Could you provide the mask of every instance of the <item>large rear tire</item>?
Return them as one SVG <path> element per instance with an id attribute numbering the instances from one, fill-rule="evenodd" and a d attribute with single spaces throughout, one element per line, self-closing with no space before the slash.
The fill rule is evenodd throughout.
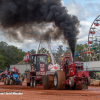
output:
<path id="1" fill-rule="evenodd" d="M 53 80 L 54 76 L 52 75 L 44 75 L 42 78 L 43 89 L 49 89 L 54 88 Z"/>
<path id="2" fill-rule="evenodd" d="M 63 84 L 64 81 L 65 83 L 65 75 L 64 71 L 59 70 L 55 72 L 54 77 L 54 86 L 55 90 L 64 90 L 66 85 L 67 84 Z"/>
<path id="3" fill-rule="evenodd" d="M 45 75 L 42 77 L 43 89 L 47 90 L 45 89 L 48 89 L 48 77 L 49 76 Z"/>

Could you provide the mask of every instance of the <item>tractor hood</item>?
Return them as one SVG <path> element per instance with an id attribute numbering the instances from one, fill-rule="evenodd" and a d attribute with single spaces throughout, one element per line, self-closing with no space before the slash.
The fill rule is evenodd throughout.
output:
<path id="1" fill-rule="evenodd" d="M 16 74 L 13 74 L 13 77 L 20 77 Z"/>

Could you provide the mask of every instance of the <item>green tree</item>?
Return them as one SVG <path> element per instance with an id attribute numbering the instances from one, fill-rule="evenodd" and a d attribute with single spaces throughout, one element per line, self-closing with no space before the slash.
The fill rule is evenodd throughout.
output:
<path id="1" fill-rule="evenodd" d="M 77 44 L 76 47 L 76 51 L 80 53 L 83 49 L 83 45 L 81 44 Z"/>
<path id="2" fill-rule="evenodd" d="M 7 66 L 9 69 L 10 65 L 11 64 L 15 64 L 19 62 L 23 59 L 23 57 L 26 53 L 22 51 L 23 50 L 16 48 L 18 47 L 13 46 L 9 46 L 7 43 L 2 41 L 1 43 L 0 41 L 0 69 L 5 69 Z"/>
<path id="3" fill-rule="evenodd" d="M 43 48 L 41 48 L 38 53 L 45 53 L 49 54 L 49 51 L 47 49 Z"/>
<path id="4" fill-rule="evenodd" d="M 30 54 L 35 54 L 36 52 L 33 48 L 30 52 Z"/>

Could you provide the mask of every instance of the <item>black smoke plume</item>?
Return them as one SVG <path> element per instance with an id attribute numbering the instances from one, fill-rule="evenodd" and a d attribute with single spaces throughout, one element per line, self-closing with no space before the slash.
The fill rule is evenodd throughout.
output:
<path id="1" fill-rule="evenodd" d="M 77 36 L 79 32 L 78 29 L 79 22 L 76 16 L 72 16 L 67 13 L 67 9 L 62 5 L 61 0 L 0 0 L 0 29 L 4 31 L 4 35 L 12 39 L 18 39 L 18 41 L 25 41 L 19 38 L 22 36 L 24 38 L 30 38 L 41 39 L 39 38 L 47 39 L 50 37 L 51 37 L 55 40 L 59 39 L 62 36 L 64 36 L 64 41 L 65 39 L 68 43 L 72 52 L 73 56 L 74 56 L 76 40 L 76 36 Z"/>

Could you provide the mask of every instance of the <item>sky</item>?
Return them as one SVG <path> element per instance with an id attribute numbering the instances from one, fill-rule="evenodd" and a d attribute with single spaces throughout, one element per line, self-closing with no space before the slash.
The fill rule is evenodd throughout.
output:
<path id="1" fill-rule="evenodd" d="M 77 44 L 81 44 L 88 43 L 88 36 L 90 27 L 96 17 L 100 15 L 100 1 L 98 0 L 62 0 L 63 5 L 67 8 L 69 14 L 74 15 L 76 15 L 77 16 L 79 21 L 80 21 L 80 25 L 79 30 L 80 32 L 78 36 L 76 37 L 78 37 Z M 1 32 L 0 33 L 0 41 L 4 41 L 8 43 L 8 45 L 13 45 L 23 50 L 24 51 L 28 52 L 29 51 L 32 49 L 35 49 L 35 51 L 38 45 L 38 42 L 37 42 L 33 40 L 25 40 L 25 42 L 24 43 L 20 43 L 15 41 L 11 42 L 13 41 L 9 41 L 3 36 Z M 63 44 L 63 43 L 60 39 L 60 41 L 51 42 L 51 46 L 52 50 L 57 50 L 57 49 L 59 45 L 63 45 L 64 50 L 68 45 Z"/>
<path id="2" fill-rule="evenodd" d="M 93 22 L 96 18 L 96 17 L 100 15 L 100 11 L 99 13 L 100 9 L 100 1 L 98 0 L 63 0 L 63 5 L 66 6 L 67 9 L 69 14 L 74 15 L 76 15 L 77 16 L 79 21 L 80 21 L 80 25 L 79 30 L 80 32 L 78 36 L 78 39 L 77 43 L 80 44 L 88 43 L 88 36 L 90 28 Z"/>

